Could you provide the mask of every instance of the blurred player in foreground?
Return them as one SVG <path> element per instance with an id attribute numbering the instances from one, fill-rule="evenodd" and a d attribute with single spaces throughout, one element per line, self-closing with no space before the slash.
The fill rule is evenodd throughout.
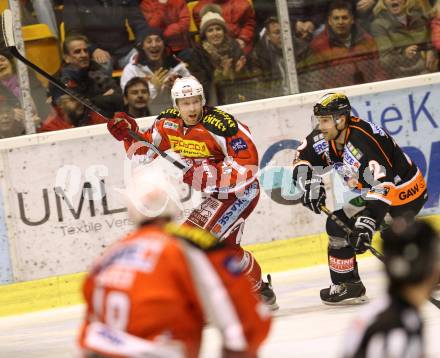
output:
<path id="1" fill-rule="evenodd" d="M 372 303 L 353 322 L 344 341 L 344 358 L 359 357 L 394 357 L 417 358 L 426 357 L 424 348 L 423 329 L 423 323 L 420 312 L 421 306 L 426 303 L 435 285 L 440 277 L 440 242 L 439 235 L 427 222 L 419 221 L 409 223 L 400 217 L 393 222 L 391 229 L 385 232 L 383 245 L 385 268 L 389 282 L 387 296 Z"/>
<path id="2" fill-rule="evenodd" d="M 130 218 L 138 224 L 137 229 L 112 246 L 96 261 L 86 279 L 83 290 L 87 311 L 80 333 L 79 342 L 84 357 L 147 357 L 164 358 L 197 357 L 200 349 L 203 328 L 207 320 L 220 331 L 223 339 L 222 358 L 255 358 L 259 347 L 268 333 L 271 320 L 269 309 L 252 290 L 251 283 L 241 271 L 240 262 L 233 249 L 221 243 L 209 233 L 198 228 L 173 224 L 171 220 L 180 214 L 180 203 L 169 180 L 158 169 L 142 168 L 133 175 L 126 192 Z"/>

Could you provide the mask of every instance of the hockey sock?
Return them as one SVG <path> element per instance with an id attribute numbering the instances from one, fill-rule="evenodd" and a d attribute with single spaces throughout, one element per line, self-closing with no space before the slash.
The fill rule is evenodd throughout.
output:
<path id="1" fill-rule="evenodd" d="M 237 254 L 241 260 L 240 263 L 242 270 L 247 276 L 250 280 L 254 291 L 258 291 L 260 289 L 262 282 L 262 278 L 261 267 L 250 252 L 244 250 L 239 246 L 237 246 Z"/>
<path id="2" fill-rule="evenodd" d="M 347 246 L 342 248 L 337 248 L 329 247 L 328 252 L 328 262 L 330 271 L 331 281 L 335 284 L 339 284 L 345 282 L 355 282 L 360 280 L 357 267 L 357 263 L 353 248 L 351 246 Z"/>

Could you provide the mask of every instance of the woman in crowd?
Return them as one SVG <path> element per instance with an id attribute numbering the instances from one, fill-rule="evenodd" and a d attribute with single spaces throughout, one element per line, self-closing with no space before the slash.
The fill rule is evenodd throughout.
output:
<path id="1" fill-rule="evenodd" d="M 204 7 L 201 12 L 200 35 L 201 43 L 194 50 L 189 62 L 189 67 L 191 72 L 203 85 L 208 94 L 209 102 L 213 104 L 224 104 L 238 102 L 253 99 L 251 94 L 247 94 L 243 86 L 243 80 L 249 79 L 252 75 L 249 70 L 248 61 L 238 43 L 228 34 L 225 21 L 221 14 L 221 9 L 218 5 L 212 4 Z"/>
<path id="2" fill-rule="evenodd" d="M 21 97 L 21 91 L 18 76 L 16 72 L 15 62 L 11 54 L 6 51 L 0 51 L 0 96 L 5 98 L 8 103 L 13 106 L 14 118 L 18 121 L 24 122 L 24 112 L 20 105 Z M 40 118 L 46 118 L 50 111 L 50 107 L 46 101 L 46 91 L 42 85 L 31 70 L 29 73 L 30 90 L 33 103 L 33 114 L 36 124 L 39 123 Z"/>

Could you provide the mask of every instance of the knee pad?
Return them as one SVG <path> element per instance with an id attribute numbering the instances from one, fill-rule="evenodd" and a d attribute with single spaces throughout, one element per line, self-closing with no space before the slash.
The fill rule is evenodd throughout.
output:
<path id="1" fill-rule="evenodd" d="M 328 217 L 326 223 L 326 231 L 329 237 L 329 246 L 333 248 L 337 249 L 345 247 L 349 245 L 346 232 L 337 225 L 333 220 Z M 338 216 L 340 218 L 345 222 L 341 216 L 343 215 L 341 211 Z M 338 213 L 340 211 L 338 211 L 334 213 Z"/>

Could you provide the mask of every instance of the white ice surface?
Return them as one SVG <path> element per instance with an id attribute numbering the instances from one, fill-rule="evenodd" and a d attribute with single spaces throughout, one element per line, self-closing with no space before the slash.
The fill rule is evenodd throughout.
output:
<path id="1" fill-rule="evenodd" d="M 277 294 L 280 309 L 275 315 L 270 335 L 261 350 L 260 357 L 266 358 L 273 357 L 338 357 L 338 353 L 343 343 L 343 338 L 348 324 L 354 316 L 363 306 L 332 307 L 323 305 L 319 298 L 319 290 L 329 284 L 328 270 L 326 266 L 317 267 L 280 273 L 273 275 L 273 284 Z M 76 356 L 75 339 L 83 309 L 82 305 L 0 319 L 0 357 L 33 357 L 49 358 L 56 357 L 72 357 Z M 422 308 L 425 319 L 426 337 L 428 357 L 440 357 L 440 310 L 428 303 Z M 372 299 L 382 294 L 384 281 L 379 262 L 374 258 L 359 261 L 360 273 L 367 290 L 367 295 Z M 201 358 L 219 358 L 218 350 L 220 340 L 216 332 L 211 328 L 207 328 L 204 333 L 205 342 L 202 349 Z"/>

